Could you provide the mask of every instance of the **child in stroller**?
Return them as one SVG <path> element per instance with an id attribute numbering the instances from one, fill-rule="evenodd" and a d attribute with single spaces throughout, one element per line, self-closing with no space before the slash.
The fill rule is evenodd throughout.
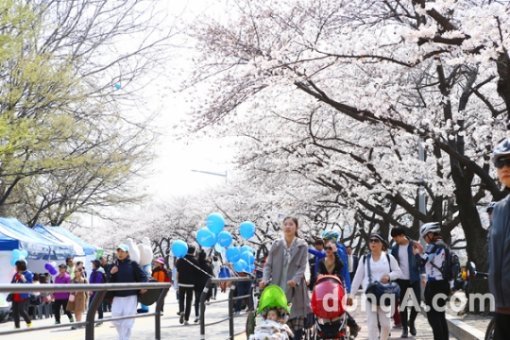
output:
<path id="1" fill-rule="evenodd" d="M 347 314 L 344 309 L 343 302 L 345 291 L 341 281 L 336 275 L 323 275 L 318 278 L 313 289 L 311 301 L 311 307 L 316 320 L 315 325 L 316 339 L 338 339 L 340 340 L 349 339 L 346 325 L 347 319 Z"/>
<path id="2" fill-rule="evenodd" d="M 293 337 L 293 333 L 286 324 L 290 311 L 285 294 L 279 286 L 275 285 L 268 285 L 263 291 L 260 298 L 257 312 L 262 318 L 264 320 L 255 327 L 254 334 L 250 335 L 249 340 L 287 340 Z"/>

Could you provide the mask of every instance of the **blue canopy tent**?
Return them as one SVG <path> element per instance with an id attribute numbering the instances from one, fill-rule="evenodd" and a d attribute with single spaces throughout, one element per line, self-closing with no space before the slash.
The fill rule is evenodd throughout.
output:
<path id="1" fill-rule="evenodd" d="M 92 269 L 91 261 L 96 259 L 96 247 L 89 244 L 66 229 L 62 227 L 58 226 L 58 227 L 51 226 L 36 225 L 34 228 L 35 231 L 41 234 L 59 241 L 73 246 L 77 253 L 73 260 L 78 261 L 83 261 L 87 272 L 90 273 Z"/>
<path id="2" fill-rule="evenodd" d="M 68 239 L 80 245 L 83 249 L 85 255 L 91 255 L 95 256 L 97 249 L 96 247 L 91 245 L 61 226 L 53 226 L 49 227 L 47 226 L 37 225 L 34 229 L 39 232 L 44 232 L 49 233 L 58 239 L 59 239 L 59 235 L 63 236 Z"/>
<path id="3" fill-rule="evenodd" d="M 0 280 L 5 283 L 6 277 L 10 281 L 9 273 L 13 270 L 10 261 L 12 250 L 17 249 L 23 249 L 27 251 L 28 255 L 27 261 L 29 269 L 36 273 L 46 273 L 44 266 L 48 261 L 63 261 L 68 256 L 74 256 L 76 252 L 74 251 L 73 247 L 67 244 L 50 239 L 27 227 L 15 218 L 0 218 L 0 267 L 5 268 L 5 273 L 1 269 Z"/>

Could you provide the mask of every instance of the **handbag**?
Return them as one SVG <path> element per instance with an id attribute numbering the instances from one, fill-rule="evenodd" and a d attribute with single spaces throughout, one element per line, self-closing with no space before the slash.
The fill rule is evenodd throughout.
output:
<path id="1" fill-rule="evenodd" d="M 396 301 L 400 294 L 400 289 L 399 285 L 395 282 L 391 282 L 387 284 L 384 284 L 378 281 L 372 281 L 371 269 L 370 264 L 370 258 L 371 254 L 368 254 L 366 258 L 368 270 L 369 280 L 369 284 L 365 291 L 368 301 L 374 303 L 373 299 L 375 298 L 375 302 L 377 306 L 383 305 L 386 306 L 390 306 L 392 301 Z M 391 273 L 391 264 L 390 259 L 388 254 L 386 254 L 387 259 Z M 394 299 L 389 298 L 394 295 Z"/>

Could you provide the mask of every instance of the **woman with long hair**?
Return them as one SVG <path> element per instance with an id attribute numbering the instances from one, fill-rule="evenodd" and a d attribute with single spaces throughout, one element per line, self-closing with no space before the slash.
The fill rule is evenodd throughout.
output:
<path id="1" fill-rule="evenodd" d="M 260 288 L 263 289 L 266 285 L 270 283 L 278 285 L 285 291 L 288 301 L 292 304 L 288 325 L 294 333 L 294 339 L 301 339 L 303 334 L 304 324 L 306 316 L 311 312 L 305 277 L 305 271 L 307 264 L 308 244 L 298 236 L 298 230 L 299 226 L 297 218 L 293 217 L 286 217 L 283 221 L 283 237 L 275 241 L 271 247 L 264 268 L 263 278 L 260 283 Z"/>

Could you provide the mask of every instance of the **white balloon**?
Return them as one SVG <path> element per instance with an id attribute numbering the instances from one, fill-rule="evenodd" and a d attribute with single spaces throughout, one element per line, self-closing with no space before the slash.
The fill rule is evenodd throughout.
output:
<path id="1" fill-rule="evenodd" d="M 140 255 L 140 261 L 139 263 L 142 267 L 146 265 L 151 263 L 152 259 L 152 258 L 148 252 L 147 253 L 145 245 L 141 244 L 138 244 L 138 247 Z"/>
<path id="2" fill-rule="evenodd" d="M 137 246 L 133 240 L 134 239 L 128 238 L 126 241 L 126 245 L 128 246 L 129 256 L 131 260 L 136 262 L 139 263 L 140 263 L 140 252 Z"/>

